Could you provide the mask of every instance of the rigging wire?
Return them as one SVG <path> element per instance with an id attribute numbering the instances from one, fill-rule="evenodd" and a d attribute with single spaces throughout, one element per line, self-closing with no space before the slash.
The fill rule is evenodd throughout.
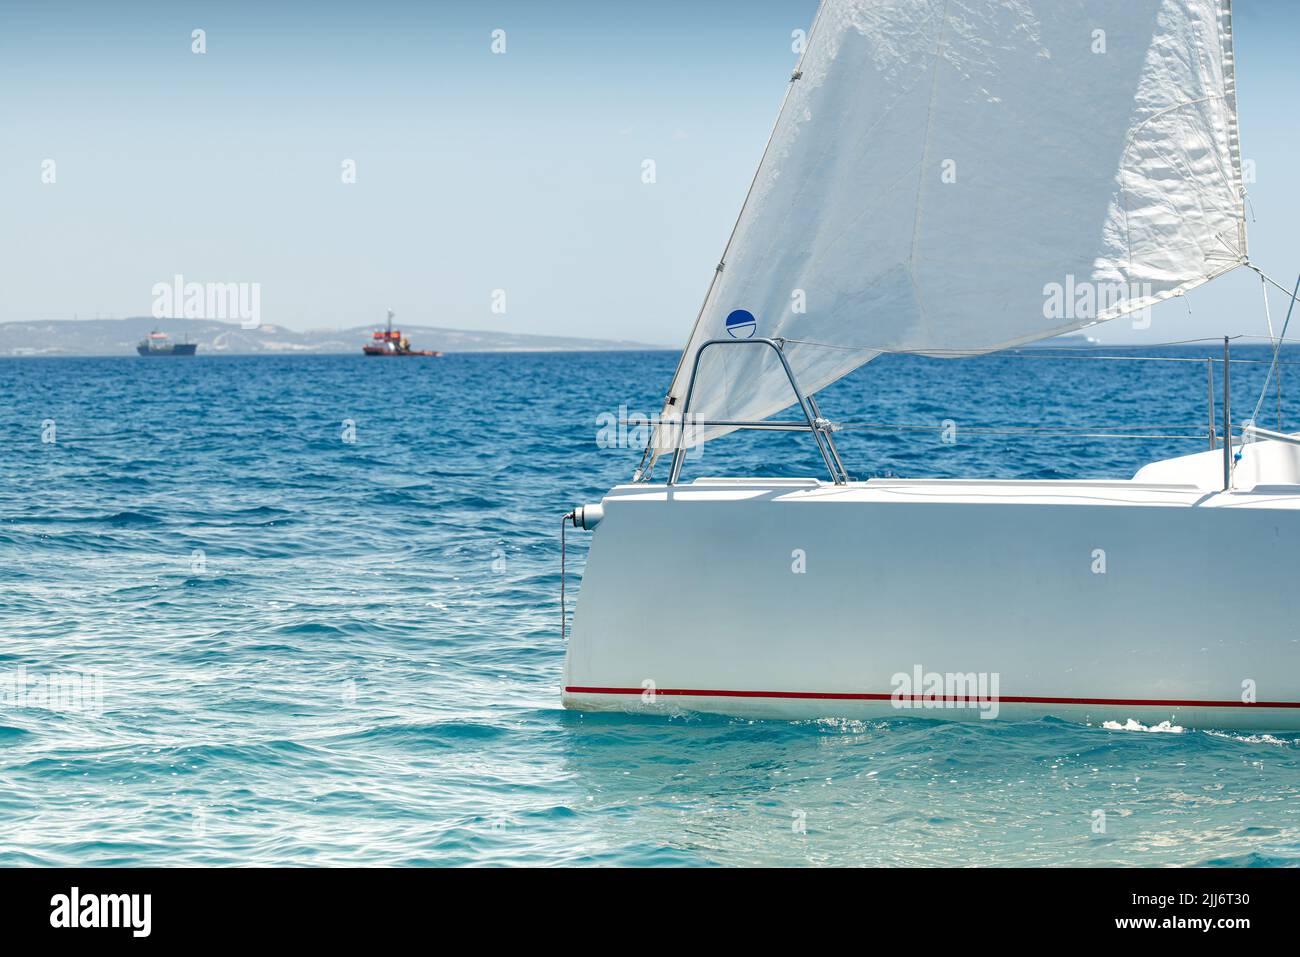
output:
<path id="1" fill-rule="evenodd" d="M 924 358 L 977 358 L 987 356 L 1014 358 L 1048 358 L 1109 359 L 1137 361 L 1180 361 L 1205 362 L 1207 357 L 1124 356 L 1116 355 L 1080 355 L 1046 352 L 1051 346 L 1015 346 L 999 349 L 899 349 L 875 346 L 848 346 L 786 337 L 785 342 L 848 351 L 868 351 L 883 355 L 912 355 Z M 1134 344 L 1134 348 L 1150 349 L 1211 343 L 1221 344 L 1224 337 L 1217 336 Z M 1228 337 L 1233 340 L 1257 340 L 1275 343 L 1279 337 L 1239 334 Z M 1099 344 L 1095 346 L 1071 346 L 1071 351 L 1084 352 L 1088 349 L 1126 347 L 1120 344 L 1106 345 Z M 1272 360 L 1233 359 L 1232 362 L 1246 362 L 1267 363 Z M 1300 344 L 1300 337 L 1281 341 Z"/>
<path id="2" fill-rule="evenodd" d="M 1250 419 L 1251 424 L 1256 423 L 1264 401 L 1267 395 L 1270 380 L 1275 373 L 1279 374 L 1278 385 L 1279 394 L 1278 403 L 1278 428 L 1281 432 L 1280 374 L 1278 370 L 1280 349 L 1281 343 L 1285 337 L 1296 301 L 1296 297 L 1300 292 L 1300 276 L 1298 276 L 1294 292 L 1291 293 L 1291 298 L 1280 336 L 1275 342 L 1272 360 L 1261 390 L 1260 396 Z M 1265 285 L 1265 299 L 1267 315 L 1267 289 Z"/>

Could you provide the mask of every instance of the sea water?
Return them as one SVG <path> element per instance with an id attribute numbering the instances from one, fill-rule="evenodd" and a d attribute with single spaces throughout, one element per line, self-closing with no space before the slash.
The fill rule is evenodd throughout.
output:
<path id="1" fill-rule="evenodd" d="M 1089 727 L 1060 720 L 954 723 L 914 716 L 874 722 L 776 722 L 572 713 L 560 709 L 559 533 L 561 515 L 630 476 L 639 456 L 609 417 L 656 413 L 677 357 L 669 353 L 467 355 L 396 361 L 347 356 L 54 359 L 0 359 L 4 446 L 0 459 L 0 864 L 116 865 L 545 864 L 717 865 L 1290 864 L 1300 862 L 1300 737 L 1120 723 Z M 1127 477 L 1148 460 L 1207 447 L 1207 389 L 1204 362 L 1107 362 L 1029 353 L 961 361 L 884 357 L 823 394 L 823 412 L 841 421 L 921 425 L 917 430 L 841 432 L 840 448 L 854 476 Z M 753 434 L 713 442 L 689 468 L 693 474 L 819 475 L 821 464 L 807 435 Z M 1264 365 L 1234 367 L 1234 419 L 1254 408 Z M 570 531 L 570 596 L 578 590 L 588 534 Z M 1093 439 L 1058 434 L 1078 430 L 1192 437 Z M 1162 350 L 1171 359 L 1214 354 L 1185 348 Z M 663 628 L 683 612 L 664 598 Z M 1283 420 L 1293 428 L 1300 403 L 1287 403 Z"/>

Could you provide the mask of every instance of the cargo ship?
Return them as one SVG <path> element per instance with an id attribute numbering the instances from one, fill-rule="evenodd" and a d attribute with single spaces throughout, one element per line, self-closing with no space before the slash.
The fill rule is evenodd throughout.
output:
<path id="1" fill-rule="evenodd" d="M 184 342 L 180 343 L 172 343 L 166 333 L 154 330 L 137 345 L 137 351 L 140 356 L 192 356 L 196 354 L 197 343 Z"/>
<path id="2" fill-rule="evenodd" d="M 373 332 L 372 342 L 363 346 L 363 353 L 368 356 L 415 356 L 438 357 L 443 354 L 438 351 L 420 351 L 411 349 L 409 339 L 403 337 L 400 331 L 393 329 L 392 322 L 395 312 L 389 308 L 387 312 L 387 322 L 386 329 Z"/>

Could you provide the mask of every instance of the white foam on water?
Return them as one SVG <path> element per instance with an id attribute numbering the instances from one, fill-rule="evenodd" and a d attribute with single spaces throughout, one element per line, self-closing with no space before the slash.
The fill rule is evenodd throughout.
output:
<path id="1" fill-rule="evenodd" d="M 1183 733 L 1185 729 L 1181 726 L 1174 725 L 1168 720 L 1163 721 L 1156 725 L 1148 726 L 1142 724 L 1134 719 L 1130 718 L 1123 725 L 1116 721 L 1105 721 L 1102 726 L 1109 730 L 1136 731 L 1155 733 Z"/>
<path id="2" fill-rule="evenodd" d="M 1247 743 L 1276 745 L 1289 747 L 1300 745 L 1300 739 L 1283 739 L 1267 733 L 1245 735 L 1219 731 L 1208 730 L 1203 733 L 1212 736 Z"/>

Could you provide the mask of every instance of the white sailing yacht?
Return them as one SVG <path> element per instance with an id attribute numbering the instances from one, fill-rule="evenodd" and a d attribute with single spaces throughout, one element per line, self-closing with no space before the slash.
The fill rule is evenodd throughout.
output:
<path id="1" fill-rule="evenodd" d="M 1229 1 L 1217 0 L 823 0 L 766 150 L 667 394 L 663 417 L 635 479 L 565 518 L 594 533 L 564 661 L 563 704 L 582 710 L 698 711 L 766 718 L 870 717 L 1021 718 L 1054 715 L 1076 721 L 1283 729 L 1300 728 L 1300 631 L 1287 595 L 1300 563 L 1300 438 L 1233 423 L 1224 394 L 1222 448 L 1151 464 L 1126 481 L 850 480 L 815 393 L 882 353 L 968 357 L 1040 340 L 1151 307 L 1241 266 L 1254 269 L 1247 252 Z M 688 449 L 741 428 L 807 430 L 819 448 L 828 478 L 679 478 Z"/>

